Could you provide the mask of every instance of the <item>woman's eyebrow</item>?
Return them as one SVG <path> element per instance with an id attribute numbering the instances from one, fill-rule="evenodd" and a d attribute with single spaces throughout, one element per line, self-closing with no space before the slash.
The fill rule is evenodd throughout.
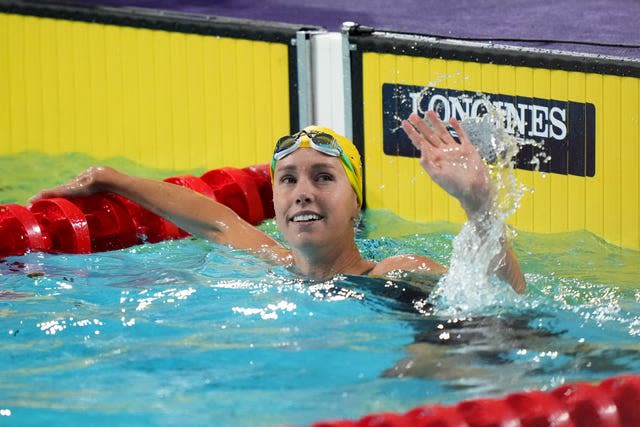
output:
<path id="1" fill-rule="evenodd" d="M 294 172 L 298 169 L 297 165 L 293 164 L 289 165 L 283 166 L 277 168 L 276 173 L 287 173 Z"/>
<path id="2" fill-rule="evenodd" d="M 318 162 L 311 165 L 311 169 L 315 170 L 318 169 L 334 169 L 340 167 L 340 166 L 335 164 L 331 162 Z"/>
<path id="3" fill-rule="evenodd" d="M 335 164 L 331 162 L 321 161 L 323 162 L 316 162 L 310 165 L 309 168 L 311 171 L 315 171 L 325 169 L 329 169 L 334 170 L 339 168 L 340 166 Z M 299 171 L 299 166 L 294 163 L 291 164 L 277 167 L 276 173 L 290 173 Z"/>

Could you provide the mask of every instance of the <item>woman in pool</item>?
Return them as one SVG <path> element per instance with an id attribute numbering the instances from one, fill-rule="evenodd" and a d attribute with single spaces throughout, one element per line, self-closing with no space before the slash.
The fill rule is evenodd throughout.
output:
<path id="1" fill-rule="evenodd" d="M 276 144 L 271 164 L 275 218 L 278 227 L 290 248 L 286 248 L 257 228 L 244 221 L 229 208 L 189 189 L 171 184 L 127 175 L 108 167 L 91 167 L 68 183 L 39 193 L 33 198 L 83 196 L 102 191 L 117 193 L 138 203 L 194 235 L 266 256 L 276 262 L 291 266 L 301 276 L 316 280 L 328 279 L 338 274 L 382 276 L 392 271 L 418 271 L 440 274 L 447 269 L 428 257 L 417 255 L 399 255 L 376 262 L 362 258 L 356 245 L 354 226 L 359 217 L 362 200 L 362 181 L 360 155 L 350 141 L 329 129 L 311 126 L 294 135 L 283 137 Z M 455 141 L 433 111 L 426 113 L 430 124 L 414 113 L 401 126 L 421 153 L 420 163 L 434 181 L 450 194 L 459 200 L 470 221 L 477 221 L 480 226 L 492 202 L 493 192 L 485 164 L 456 119 L 450 123 L 459 136 L 460 144 Z M 504 240 L 501 253 L 495 257 L 491 270 L 520 293 L 525 289 L 524 277 L 508 243 Z"/>

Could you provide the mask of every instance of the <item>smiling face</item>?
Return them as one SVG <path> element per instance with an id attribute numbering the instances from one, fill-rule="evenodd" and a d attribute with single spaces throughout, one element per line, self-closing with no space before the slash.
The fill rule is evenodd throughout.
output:
<path id="1" fill-rule="evenodd" d="M 353 221 L 359 214 L 359 208 L 355 192 L 352 188 L 338 157 L 327 156 L 311 148 L 302 148 L 278 161 L 274 175 L 273 191 L 276 222 L 285 239 L 294 249 L 338 247 L 342 244 L 352 244 L 354 236 Z"/>

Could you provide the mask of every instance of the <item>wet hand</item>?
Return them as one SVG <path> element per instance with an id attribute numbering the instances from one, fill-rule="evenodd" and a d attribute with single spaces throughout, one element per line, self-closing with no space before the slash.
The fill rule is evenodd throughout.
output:
<path id="1" fill-rule="evenodd" d="M 458 135 L 460 143 L 456 142 L 441 121 L 436 113 L 428 110 L 426 117 L 429 123 L 413 112 L 402 124 L 403 129 L 414 145 L 421 153 L 421 165 L 434 181 L 450 194 L 458 199 L 469 216 L 477 214 L 486 210 L 491 200 L 493 192 L 487 169 L 480 155 L 457 120 L 452 118 L 450 123 Z"/>
<path id="2" fill-rule="evenodd" d="M 116 173 L 112 168 L 97 166 L 99 167 L 91 167 L 84 171 L 68 182 L 52 188 L 43 190 L 29 199 L 30 202 L 45 198 L 62 197 L 77 197 L 88 196 L 97 192 L 104 190 L 103 185 L 105 175 Z"/>

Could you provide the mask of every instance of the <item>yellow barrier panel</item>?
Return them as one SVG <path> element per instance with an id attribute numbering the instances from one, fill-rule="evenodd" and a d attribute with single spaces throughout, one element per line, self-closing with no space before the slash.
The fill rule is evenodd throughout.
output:
<path id="1" fill-rule="evenodd" d="M 273 140 L 291 130 L 289 43 L 187 33 L 0 12 L 0 156 L 29 150 L 47 153 L 82 152 L 98 158 L 125 157 L 145 166 L 174 170 L 255 164 L 268 159 Z"/>
<path id="2" fill-rule="evenodd" d="M 509 64 L 509 58 L 493 62 L 468 59 L 459 52 L 431 57 L 414 51 L 416 41 L 404 50 L 397 39 L 379 49 L 372 37 L 360 44 L 358 37 L 352 37 L 360 63 L 362 83 L 361 99 L 354 99 L 354 108 L 363 108 L 362 141 L 357 141 L 364 150 L 367 207 L 388 209 L 410 220 L 463 222 L 465 218 L 457 202 L 432 183 L 415 158 L 384 140 L 399 124 L 399 116 L 391 125 L 385 117 L 408 114 L 407 105 L 389 95 L 391 89 L 401 91 L 405 95 L 419 92 L 422 87 L 429 87 L 445 99 L 453 94 L 482 92 L 501 102 L 514 102 L 514 108 L 531 111 L 526 127 L 540 126 L 534 133 L 544 136 L 545 150 L 555 151 L 548 172 L 520 169 L 515 174 L 532 192 L 526 193 L 517 212 L 509 220 L 516 228 L 527 231 L 556 233 L 586 229 L 617 245 L 640 249 L 640 176 L 637 166 L 640 162 L 640 73 L 635 65 L 629 73 L 579 71 L 579 66 L 535 67 L 532 59 L 525 65 L 520 61 Z M 567 140 L 572 133 L 583 139 L 577 144 Z"/>

